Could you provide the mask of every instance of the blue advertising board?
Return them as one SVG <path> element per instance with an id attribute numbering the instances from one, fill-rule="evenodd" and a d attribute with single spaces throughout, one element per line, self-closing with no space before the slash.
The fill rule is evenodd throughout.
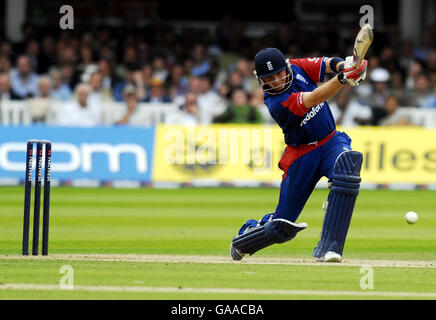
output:
<path id="1" fill-rule="evenodd" d="M 57 127 L 37 125 L 34 126 L 0 126 L 0 178 L 13 178 L 23 180 L 25 173 L 26 145 L 27 141 L 33 139 L 48 140 L 52 141 L 52 178 L 60 181 L 80 179 L 86 179 L 104 181 L 111 181 L 124 180 L 145 182 L 151 182 L 155 127 L 145 128 L 129 127 L 125 126 L 84 128 L 70 127 Z"/>

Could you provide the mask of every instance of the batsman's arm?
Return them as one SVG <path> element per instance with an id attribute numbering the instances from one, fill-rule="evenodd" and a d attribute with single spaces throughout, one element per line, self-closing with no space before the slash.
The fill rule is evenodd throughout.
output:
<path id="1" fill-rule="evenodd" d="M 340 80 L 341 78 L 343 79 L 343 75 L 341 72 L 340 74 L 331 79 L 315 89 L 314 91 L 310 92 L 303 92 L 303 103 L 306 108 L 309 109 L 327 100 L 336 94 L 345 84 L 344 80 Z"/>

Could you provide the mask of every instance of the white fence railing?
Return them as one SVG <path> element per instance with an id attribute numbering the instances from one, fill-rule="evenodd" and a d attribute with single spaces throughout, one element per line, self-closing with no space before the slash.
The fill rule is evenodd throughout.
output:
<path id="1" fill-rule="evenodd" d="M 130 124 L 140 126 L 151 126 L 156 125 L 160 123 L 164 123 L 167 117 L 178 110 L 178 105 L 169 103 L 163 103 L 159 104 L 151 103 L 139 103 L 137 109 L 135 112 L 134 122 Z M 117 121 L 122 118 L 127 111 L 126 103 L 111 102 L 102 104 L 102 124 L 109 125 L 113 124 Z"/>
<path id="2" fill-rule="evenodd" d="M 169 114 L 176 112 L 178 110 L 178 106 L 174 104 L 167 104 L 139 103 L 136 116 L 136 125 L 150 126 L 165 122 L 165 121 Z M 32 123 L 32 118 L 28 106 L 27 101 L 23 100 L 21 101 L 9 101 L 0 103 L 0 124 L 7 126 L 8 125 L 28 125 Z M 114 124 L 117 120 L 121 119 L 127 110 L 124 103 L 111 102 L 102 104 L 101 110 L 102 112 L 102 124 L 107 125 Z M 57 123 L 57 119 L 62 109 L 67 103 L 66 102 L 52 102 L 47 112 L 46 123 L 53 125 Z"/>
<path id="3" fill-rule="evenodd" d="M 20 124 L 27 125 L 31 123 L 31 119 L 30 115 L 26 101 L 8 101 L 0 103 L 0 110 L 1 124 L 6 125 L 18 125 Z"/>
<path id="4" fill-rule="evenodd" d="M 178 105 L 167 103 L 160 104 L 148 103 L 139 103 L 135 125 L 142 126 L 152 126 L 160 123 L 164 123 L 169 115 L 178 112 Z M 21 101 L 14 101 L 0 102 L 0 124 L 5 125 L 29 125 L 32 121 L 28 106 L 26 100 Z M 398 111 L 399 115 L 407 117 L 412 124 L 429 128 L 436 128 L 436 109 L 419 109 L 412 107 L 401 107 Z M 111 125 L 121 118 L 127 112 L 125 103 L 111 102 L 102 104 L 102 105 L 102 124 L 107 125 Z M 47 115 L 46 124 L 57 124 L 57 117 L 66 103 L 64 102 L 53 102 Z M 266 108 L 259 108 L 266 122 L 271 124 L 272 120 Z M 217 111 L 213 109 L 207 110 L 213 114 L 218 114 L 222 112 L 222 107 L 217 107 Z"/>
<path id="5" fill-rule="evenodd" d="M 436 109 L 418 109 L 415 107 L 402 107 L 397 110 L 399 116 L 403 116 L 406 118 L 408 118 L 411 123 L 418 126 L 424 126 L 422 127 L 432 128 L 436 127 Z"/>

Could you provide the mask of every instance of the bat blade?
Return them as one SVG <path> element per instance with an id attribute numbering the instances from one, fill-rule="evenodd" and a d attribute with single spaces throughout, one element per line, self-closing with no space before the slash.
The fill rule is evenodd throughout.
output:
<path id="1" fill-rule="evenodd" d="M 367 51 L 373 40 L 373 31 L 370 25 L 368 23 L 363 26 L 362 27 L 356 37 L 354 45 L 353 52 L 354 62 L 356 66 L 360 66 L 365 56 Z"/>

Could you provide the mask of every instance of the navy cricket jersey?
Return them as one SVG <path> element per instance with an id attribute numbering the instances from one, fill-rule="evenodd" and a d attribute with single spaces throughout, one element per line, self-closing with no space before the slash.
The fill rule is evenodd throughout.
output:
<path id="1" fill-rule="evenodd" d="M 304 106 L 302 98 L 303 92 L 311 92 L 317 87 L 316 83 L 324 80 L 326 66 L 325 65 L 326 57 L 323 58 L 312 58 L 296 59 L 290 60 L 293 79 L 291 86 L 281 94 L 275 95 L 271 95 L 265 92 L 264 101 L 272 117 L 282 129 L 285 137 L 285 141 L 287 145 L 295 146 L 320 141 L 336 130 L 334 118 L 326 101 L 309 109 Z"/>

